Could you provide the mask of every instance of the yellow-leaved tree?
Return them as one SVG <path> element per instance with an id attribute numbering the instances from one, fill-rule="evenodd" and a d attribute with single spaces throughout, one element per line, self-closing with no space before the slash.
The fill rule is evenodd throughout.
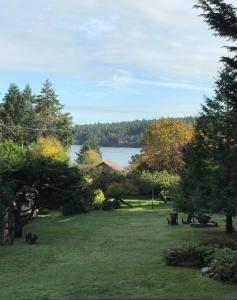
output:
<path id="1" fill-rule="evenodd" d="M 68 151 L 56 138 L 52 137 L 39 137 L 36 142 L 35 142 L 29 146 L 29 153 L 35 157 L 41 157 L 50 158 L 59 161 L 67 161 L 69 160 L 69 156 Z"/>
<path id="2" fill-rule="evenodd" d="M 102 160 L 98 153 L 93 149 L 90 149 L 86 151 L 83 154 L 83 163 L 87 165 L 94 165 L 98 164 L 102 162 Z"/>
<path id="3" fill-rule="evenodd" d="M 142 163 L 146 165 L 150 168 L 154 170 L 161 171 L 166 170 L 171 173 L 176 173 L 180 171 L 183 165 L 182 153 L 182 149 L 184 145 L 191 141 L 193 137 L 193 127 L 192 122 L 178 119 L 173 119 L 163 118 L 159 120 L 154 122 L 147 131 L 144 137 L 143 142 L 144 145 L 140 159 Z"/>

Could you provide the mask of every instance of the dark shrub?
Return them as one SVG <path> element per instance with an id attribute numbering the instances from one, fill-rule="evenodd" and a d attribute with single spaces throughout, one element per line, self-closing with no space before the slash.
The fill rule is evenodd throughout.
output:
<path id="1" fill-rule="evenodd" d="M 227 248 L 223 248 L 225 249 L 219 249 L 215 254 L 210 266 L 211 266 L 211 272 L 209 275 L 215 279 L 227 282 L 231 282 L 236 283 L 237 281 L 237 252 Z"/>
<path id="2" fill-rule="evenodd" d="M 105 210 L 110 210 L 115 209 L 116 205 L 114 200 L 109 199 L 105 199 L 107 200 L 103 201 L 102 205 L 102 209 Z"/>
<path id="3" fill-rule="evenodd" d="M 62 209 L 63 215 L 73 215 L 81 213 L 85 213 L 88 212 L 88 204 L 87 200 L 82 197 L 74 195 L 72 195 L 71 199 L 65 202 Z"/>
<path id="4" fill-rule="evenodd" d="M 75 206 L 73 201 L 72 200 L 68 201 L 68 202 L 64 204 L 62 209 L 63 215 L 67 216 L 68 215 L 73 215 L 77 213 L 75 209 Z"/>
<path id="5" fill-rule="evenodd" d="M 211 239 L 212 240 L 208 240 L 200 243 L 201 246 L 211 246 L 219 248 L 229 248 L 233 250 L 237 250 L 237 245 L 234 243 L 230 241 L 225 240 Z"/>
<path id="6" fill-rule="evenodd" d="M 45 215 L 49 214 L 50 210 L 46 208 L 41 208 L 38 210 L 38 214 L 41 215 Z"/>
<path id="7" fill-rule="evenodd" d="M 177 266 L 198 267 L 204 266 L 209 264 L 215 252 L 215 248 L 211 246 L 200 246 L 199 244 L 193 243 L 189 243 L 184 245 L 169 249 L 164 252 L 163 253 L 163 258 L 166 264 L 168 265 Z"/>

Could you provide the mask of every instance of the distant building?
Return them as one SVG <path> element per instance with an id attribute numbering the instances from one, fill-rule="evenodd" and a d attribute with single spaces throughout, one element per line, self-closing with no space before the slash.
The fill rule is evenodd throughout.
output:
<path id="1" fill-rule="evenodd" d="M 102 161 L 102 162 L 96 165 L 89 165 L 83 164 L 79 165 L 79 168 L 84 170 L 88 170 L 97 169 L 101 171 L 112 170 L 120 172 L 124 172 L 126 170 L 112 161 L 110 160 L 105 160 L 107 161 Z"/>
<path id="2" fill-rule="evenodd" d="M 95 168 L 103 171 L 106 170 L 112 170 L 110 169 L 117 171 L 123 172 L 124 170 L 125 169 L 116 164 L 112 161 L 111 160 L 107 160 L 102 162 L 96 166 L 95 167 Z"/>

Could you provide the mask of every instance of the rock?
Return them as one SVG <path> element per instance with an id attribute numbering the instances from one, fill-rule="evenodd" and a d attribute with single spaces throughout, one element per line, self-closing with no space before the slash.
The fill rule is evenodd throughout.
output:
<path id="1" fill-rule="evenodd" d="M 211 270 L 211 268 L 209 267 L 203 267 L 201 270 L 202 275 L 203 274 L 206 274 L 210 272 Z"/>

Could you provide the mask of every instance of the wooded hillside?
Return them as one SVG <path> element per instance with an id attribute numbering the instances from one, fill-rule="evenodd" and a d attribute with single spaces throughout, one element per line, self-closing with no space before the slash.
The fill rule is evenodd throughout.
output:
<path id="1" fill-rule="evenodd" d="M 137 120 L 128 122 L 104 123 L 100 123 L 84 125 L 76 125 L 76 134 L 75 143 L 81 145 L 88 141 L 92 140 L 101 146 L 108 147 L 141 147 L 141 141 L 145 131 L 151 125 L 154 120 Z M 183 118 L 191 121 L 194 119 L 191 117 Z"/>

